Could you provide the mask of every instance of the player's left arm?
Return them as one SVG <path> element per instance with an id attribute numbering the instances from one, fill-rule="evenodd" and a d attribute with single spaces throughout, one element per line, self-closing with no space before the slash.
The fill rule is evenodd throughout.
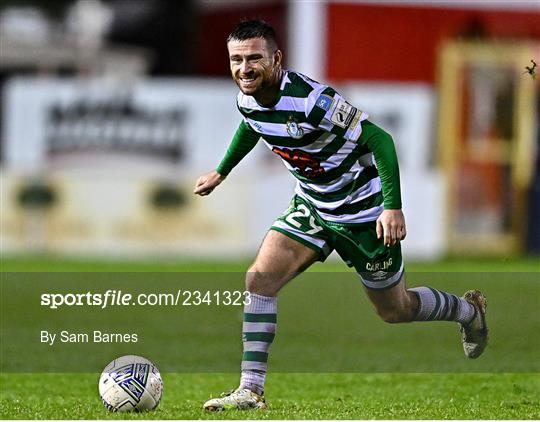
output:
<path id="1" fill-rule="evenodd" d="M 364 143 L 373 154 L 376 162 L 378 171 L 381 181 L 384 200 L 384 210 L 376 221 L 377 238 L 383 237 L 385 245 L 390 246 L 404 239 L 406 235 L 406 228 L 405 219 L 402 210 L 400 187 L 399 167 L 396 151 L 392 137 L 385 131 L 374 124 L 366 120 L 362 124 L 363 131 L 358 142 Z"/>
<path id="2" fill-rule="evenodd" d="M 360 122 L 368 117 L 368 115 L 347 102 L 342 96 L 331 87 L 322 85 L 317 89 L 312 91 L 306 99 L 306 112 L 307 122 L 314 127 L 328 132 L 352 141 L 356 141 L 361 133 L 361 127 Z"/>
<path id="3" fill-rule="evenodd" d="M 381 181 L 384 200 L 384 210 L 377 220 L 377 234 L 379 238 L 383 237 L 386 245 L 393 245 L 405 238 L 406 234 L 405 220 L 401 208 L 399 169 L 396 151 L 392 138 L 388 133 L 367 120 L 368 115 L 347 102 L 340 94 L 330 87 L 322 86 L 318 89 L 313 91 L 306 100 L 306 111 L 307 121 L 313 126 L 349 140 L 366 144 L 369 150 L 373 152 Z"/>

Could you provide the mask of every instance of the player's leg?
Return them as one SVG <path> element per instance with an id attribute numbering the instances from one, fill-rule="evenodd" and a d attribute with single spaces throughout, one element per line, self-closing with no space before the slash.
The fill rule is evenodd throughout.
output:
<path id="1" fill-rule="evenodd" d="M 460 326 L 465 354 L 471 358 L 477 358 L 483 351 L 487 342 L 487 330 L 485 322 L 485 297 L 478 291 L 470 291 L 461 297 L 429 287 L 406 288 L 400 243 L 387 248 L 376 235 L 375 224 L 354 228 L 338 228 L 333 231 L 337 234 L 336 249 L 344 259 L 356 268 L 372 303 L 383 320 L 392 323 L 442 320 L 459 322 Z"/>
<path id="2" fill-rule="evenodd" d="M 274 224 L 264 239 L 256 258 L 246 274 L 246 288 L 250 293 L 250 303 L 244 306 L 242 369 L 240 387 L 222 398 L 212 399 L 205 403 L 204 408 L 210 410 L 265 408 L 263 396 L 269 350 L 275 335 L 277 319 L 277 294 L 282 287 L 317 260 L 324 260 L 331 250 L 328 246 L 323 233 L 314 234 L 311 220 L 303 208 L 298 212 L 296 199 L 292 200 L 291 206 Z"/>
<path id="3" fill-rule="evenodd" d="M 312 248 L 305 245 L 283 233 L 275 230 L 270 230 L 265 237 L 255 260 L 246 273 L 246 290 L 253 294 L 269 297 L 275 297 L 280 289 L 297 275 L 306 269 L 312 264 L 319 259 L 319 254 Z"/>
<path id="4" fill-rule="evenodd" d="M 270 230 L 264 239 L 256 258 L 246 274 L 246 288 L 250 293 L 250 302 L 244 306 L 243 337 L 243 353 L 242 357 L 240 387 L 222 397 L 209 400 L 204 404 L 205 410 L 216 411 L 231 409 L 259 409 L 266 408 L 263 395 L 267 369 L 267 362 L 270 348 L 275 336 L 277 320 L 277 294 L 282 287 L 319 258 L 319 254 L 315 250 L 284 234 L 274 230 Z"/>
<path id="5" fill-rule="evenodd" d="M 385 321 L 391 323 L 397 323 L 415 321 L 426 321 L 439 320 L 456 321 L 465 324 L 471 321 L 475 313 L 474 307 L 464 299 L 451 294 L 428 287 L 422 287 L 407 289 L 404 274 L 398 284 L 388 289 L 375 289 L 364 286 L 368 296 L 380 317 Z"/>
<path id="6" fill-rule="evenodd" d="M 259 395 L 263 394 L 267 368 L 267 361 L 270 347 L 274 339 L 277 320 L 277 294 L 281 288 L 297 275 L 319 259 L 319 254 L 314 250 L 278 231 L 270 230 L 264 240 L 256 258 L 246 275 L 246 288 L 250 293 L 251 302 L 244 307 L 243 340 L 243 354 L 240 387 L 248 389 Z"/>
<path id="7" fill-rule="evenodd" d="M 405 277 L 403 276 L 398 284 L 386 290 L 376 290 L 366 287 L 367 294 L 381 318 L 386 322 L 395 323 L 415 321 L 432 321 L 441 320 L 458 322 L 462 336 L 462 341 L 465 354 L 470 358 L 478 358 L 486 348 L 488 332 L 485 318 L 486 300 L 483 294 L 477 290 L 468 291 L 463 297 L 429 287 L 420 287 L 407 289 L 405 285 Z"/>
<path id="8" fill-rule="evenodd" d="M 401 274 L 400 280 L 397 285 L 386 289 L 379 289 L 369 288 L 364 283 L 364 288 L 378 315 L 386 322 L 391 323 L 408 322 L 413 321 L 417 313 L 419 305 L 419 299 L 417 295 L 405 288 L 405 275 Z"/>

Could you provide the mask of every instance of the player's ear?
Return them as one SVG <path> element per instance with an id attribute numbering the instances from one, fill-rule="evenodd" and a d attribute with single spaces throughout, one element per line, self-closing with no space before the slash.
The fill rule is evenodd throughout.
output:
<path id="1" fill-rule="evenodd" d="M 274 63 L 281 66 L 282 62 L 282 58 L 283 56 L 281 50 L 277 49 L 274 53 Z"/>

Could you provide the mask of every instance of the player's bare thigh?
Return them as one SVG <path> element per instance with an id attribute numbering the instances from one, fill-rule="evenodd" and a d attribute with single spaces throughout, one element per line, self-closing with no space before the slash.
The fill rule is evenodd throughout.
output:
<path id="1" fill-rule="evenodd" d="M 306 269 L 318 259 L 318 254 L 312 249 L 292 239 L 277 231 L 270 230 L 267 234 L 258 252 L 256 259 L 249 269 L 246 275 L 246 287 L 248 291 L 265 296 L 276 296 L 280 289 L 297 275 Z"/>
<path id="2" fill-rule="evenodd" d="M 399 283 L 390 289 L 384 290 L 376 290 L 365 288 L 367 294 L 379 316 L 385 321 L 390 323 L 409 322 L 413 320 L 417 311 L 418 305 L 418 300 L 416 294 L 406 289 L 405 276 L 403 275 Z"/>

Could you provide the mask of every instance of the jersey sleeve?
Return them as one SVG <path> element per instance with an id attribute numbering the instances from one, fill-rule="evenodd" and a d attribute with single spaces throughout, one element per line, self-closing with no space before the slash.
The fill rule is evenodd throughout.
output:
<path id="1" fill-rule="evenodd" d="M 243 120 L 242 120 L 222 160 L 216 169 L 219 174 L 226 177 L 234 167 L 254 148 L 258 141 L 259 135 Z"/>
<path id="2" fill-rule="evenodd" d="M 369 118 L 368 114 L 358 109 L 349 103 L 338 93 L 332 87 L 322 85 L 312 91 L 306 98 L 306 115 L 308 123 L 315 127 L 345 138 L 348 140 L 355 141 L 359 138 L 362 130 L 360 122 Z"/>
<path id="3" fill-rule="evenodd" d="M 358 142 L 367 146 L 373 153 L 381 181 L 385 209 L 401 209 L 402 205 L 401 197 L 398 159 L 393 140 L 390 134 L 369 121 L 362 123 L 364 130 Z"/>

